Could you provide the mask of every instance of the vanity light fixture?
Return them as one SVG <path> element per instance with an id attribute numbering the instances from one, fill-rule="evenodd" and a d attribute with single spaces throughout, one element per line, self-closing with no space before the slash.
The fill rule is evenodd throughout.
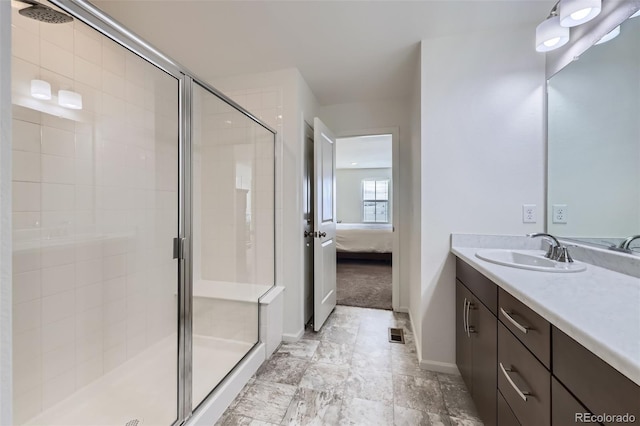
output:
<path id="1" fill-rule="evenodd" d="M 536 51 L 541 52 L 547 52 L 558 48 L 566 44 L 569 40 L 569 29 L 560 25 L 560 18 L 557 13 L 558 4 L 556 4 L 545 21 L 539 24 L 536 29 Z"/>
<path id="2" fill-rule="evenodd" d="M 71 91 L 65 90 L 58 90 L 58 104 L 66 108 L 78 110 L 82 109 L 82 97 L 79 93 Z"/>
<path id="3" fill-rule="evenodd" d="M 33 98 L 44 100 L 51 100 L 51 85 L 47 81 L 41 80 L 33 79 L 35 80 L 31 80 L 30 87 L 30 93 Z"/>
<path id="4" fill-rule="evenodd" d="M 630 18 L 635 18 L 640 16 L 640 10 L 636 11 L 632 16 L 631 14 Z"/>
<path id="5" fill-rule="evenodd" d="M 597 16 L 600 12 L 602 7 L 601 0 L 561 0 L 559 5 L 560 17 L 560 24 L 564 27 L 573 27 L 588 22 Z"/>
<path id="6" fill-rule="evenodd" d="M 610 41 L 619 35 L 620 33 L 620 25 L 616 27 L 611 31 L 605 35 L 598 41 L 594 44 L 597 45 Z"/>
<path id="7" fill-rule="evenodd" d="M 570 28 L 587 22 L 593 19 L 600 14 L 602 7 L 602 0 L 559 0 L 551 10 L 548 18 L 536 27 L 536 51 L 541 52 L 546 52 L 554 50 L 564 45 L 569 41 L 570 35 Z"/>

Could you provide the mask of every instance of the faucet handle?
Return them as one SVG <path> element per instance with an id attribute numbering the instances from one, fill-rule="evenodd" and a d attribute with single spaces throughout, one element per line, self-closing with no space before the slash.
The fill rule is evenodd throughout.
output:
<path id="1" fill-rule="evenodd" d="M 566 246 L 562 246 L 557 249 L 557 254 L 555 258 L 556 261 L 563 263 L 572 263 L 574 262 Z"/>

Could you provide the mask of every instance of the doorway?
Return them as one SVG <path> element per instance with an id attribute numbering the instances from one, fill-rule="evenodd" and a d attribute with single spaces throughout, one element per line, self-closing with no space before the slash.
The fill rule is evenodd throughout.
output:
<path id="1" fill-rule="evenodd" d="M 336 226 L 337 272 L 337 304 L 369 308 L 393 310 L 393 219 L 394 192 L 393 187 L 393 135 L 389 133 L 381 133 L 344 137 L 336 139 L 336 205 L 338 222 Z"/>

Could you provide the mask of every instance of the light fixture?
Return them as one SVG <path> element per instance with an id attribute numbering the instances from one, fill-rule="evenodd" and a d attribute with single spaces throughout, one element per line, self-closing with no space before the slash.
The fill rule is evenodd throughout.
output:
<path id="1" fill-rule="evenodd" d="M 560 19 L 557 15 L 555 7 L 548 18 L 537 26 L 536 31 L 536 51 L 541 52 L 547 52 L 558 48 L 566 44 L 569 40 L 570 29 L 560 25 Z"/>
<path id="2" fill-rule="evenodd" d="M 560 25 L 564 27 L 573 27 L 588 22 L 597 16 L 601 10 L 601 0 L 561 0 L 559 4 L 560 20 Z"/>
<path id="3" fill-rule="evenodd" d="M 47 81 L 41 80 L 33 79 L 35 80 L 31 80 L 30 89 L 31 96 L 37 99 L 46 100 L 51 100 L 51 86 Z"/>
<path id="4" fill-rule="evenodd" d="M 67 108 L 79 110 L 82 109 L 82 96 L 78 93 L 72 91 L 64 90 L 58 90 L 58 103 L 59 105 Z"/>
<path id="5" fill-rule="evenodd" d="M 598 41 L 594 44 L 597 45 L 610 41 L 619 35 L 620 33 L 620 25 L 616 27 L 611 31 L 605 35 Z"/>
<path id="6" fill-rule="evenodd" d="M 631 18 L 635 18 L 640 16 L 640 8 L 639 10 L 634 13 L 634 14 L 629 17 Z"/>

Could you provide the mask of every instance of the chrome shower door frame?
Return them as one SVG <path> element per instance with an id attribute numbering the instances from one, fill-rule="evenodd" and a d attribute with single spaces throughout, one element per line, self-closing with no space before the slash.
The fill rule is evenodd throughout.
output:
<path id="1" fill-rule="evenodd" d="M 178 266 L 178 318 L 177 337 L 178 341 L 177 418 L 172 426 L 183 425 L 195 411 L 192 407 L 193 327 L 193 302 L 192 291 L 193 287 L 192 200 L 192 98 L 194 82 L 201 86 L 248 118 L 273 134 L 275 139 L 275 130 L 231 99 L 210 85 L 183 66 L 159 51 L 109 16 L 85 0 L 48 0 L 48 1 L 107 37 L 178 80 L 179 84 L 179 186 L 178 239 L 182 248 L 177 256 Z M 259 333 L 258 341 L 262 340 Z M 258 334 L 261 328 L 258 324 Z"/>

